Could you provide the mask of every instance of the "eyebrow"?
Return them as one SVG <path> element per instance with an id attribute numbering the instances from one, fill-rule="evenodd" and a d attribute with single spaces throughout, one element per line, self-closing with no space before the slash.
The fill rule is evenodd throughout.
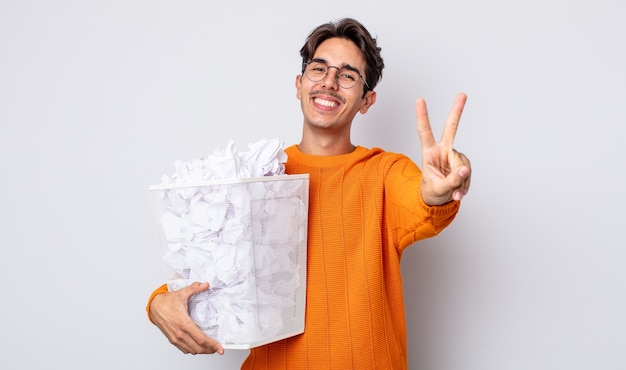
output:
<path id="1" fill-rule="evenodd" d="M 361 74 L 361 73 L 359 69 L 348 64 L 344 64 L 339 67 L 341 68 L 345 68 L 352 71 L 357 72 L 360 76 Z M 313 58 L 312 57 L 311 62 L 316 62 L 326 64 L 328 67 L 328 62 L 324 59 L 320 58 Z"/>

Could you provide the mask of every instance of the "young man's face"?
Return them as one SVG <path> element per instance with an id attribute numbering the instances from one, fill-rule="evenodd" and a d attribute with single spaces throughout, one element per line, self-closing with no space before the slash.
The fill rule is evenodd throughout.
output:
<path id="1" fill-rule="evenodd" d="M 315 128 L 335 130 L 339 133 L 349 134 L 351 123 L 357 112 L 366 113 L 375 100 L 375 93 L 369 90 L 363 98 L 364 80 L 360 78 L 352 88 L 341 87 L 337 79 L 338 68 L 346 67 L 355 68 L 365 78 L 366 63 L 360 51 L 352 41 L 341 38 L 331 38 L 321 43 L 313 55 L 312 60 L 323 61 L 328 66 L 334 66 L 328 69 L 328 74 L 320 80 L 315 82 L 308 78 L 306 73 L 296 78 L 297 97 L 301 102 L 305 125 L 310 125 Z"/>

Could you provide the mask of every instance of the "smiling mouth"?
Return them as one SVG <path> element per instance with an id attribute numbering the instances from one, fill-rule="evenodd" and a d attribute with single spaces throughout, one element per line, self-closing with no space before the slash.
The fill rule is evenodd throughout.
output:
<path id="1" fill-rule="evenodd" d="M 338 103 L 335 101 L 331 101 L 319 98 L 315 98 L 314 101 L 315 103 L 325 107 L 330 107 L 332 108 L 338 106 Z"/>

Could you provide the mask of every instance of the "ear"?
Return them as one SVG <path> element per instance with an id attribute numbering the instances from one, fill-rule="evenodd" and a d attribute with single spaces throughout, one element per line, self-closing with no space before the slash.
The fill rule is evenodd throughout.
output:
<path id="1" fill-rule="evenodd" d="M 376 100 L 376 95 L 377 95 L 375 91 L 368 91 L 363 99 L 363 103 L 359 111 L 361 114 L 365 114 L 369 109 L 371 106 L 375 104 Z"/>
<path id="2" fill-rule="evenodd" d="M 295 81 L 295 86 L 297 90 L 296 95 L 297 99 L 300 100 L 301 100 L 302 96 L 301 89 L 301 83 L 302 75 L 297 75 Z"/>

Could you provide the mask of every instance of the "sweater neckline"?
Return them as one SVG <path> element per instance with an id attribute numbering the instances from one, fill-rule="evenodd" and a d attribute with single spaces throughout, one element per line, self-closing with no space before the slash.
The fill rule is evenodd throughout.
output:
<path id="1" fill-rule="evenodd" d="M 312 155 L 301 152 L 297 145 L 294 144 L 286 150 L 288 157 L 300 163 L 305 163 L 314 164 L 315 166 L 326 167 L 340 166 L 352 161 L 357 158 L 359 158 L 369 151 L 367 148 L 357 145 L 353 151 L 349 153 L 337 155 L 319 156 L 321 155 Z"/>

